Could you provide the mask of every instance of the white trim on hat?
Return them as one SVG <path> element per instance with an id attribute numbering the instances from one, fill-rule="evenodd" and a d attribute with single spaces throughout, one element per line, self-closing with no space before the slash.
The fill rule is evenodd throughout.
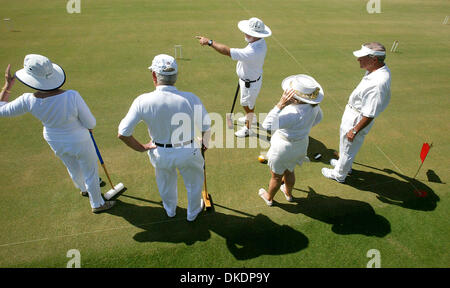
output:
<path id="1" fill-rule="evenodd" d="M 324 93 L 323 89 L 319 83 L 312 77 L 308 75 L 302 74 L 294 75 L 288 77 L 283 80 L 281 86 L 284 91 L 291 89 L 294 89 L 296 92 L 294 98 L 303 102 L 310 104 L 319 104 L 324 98 Z M 318 93 L 314 93 L 317 88 L 319 88 Z"/>
<path id="2" fill-rule="evenodd" d="M 244 33 L 251 36 L 259 38 L 263 38 L 268 37 L 272 35 L 272 31 L 271 30 L 268 26 L 263 23 L 263 21 L 257 18 L 251 18 L 248 20 L 243 20 L 238 23 L 238 28 Z M 264 28 L 258 31 L 251 27 L 250 26 L 250 25 L 252 21 L 260 22 L 260 28 Z"/>
<path id="3" fill-rule="evenodd" d="M 359 58 L 362 57 L 369 55 L 378 56 L 382 56 L 386 55 L 385 51 L 376 51 L 371 49 L 366 46 L 362 45 L 360 50 L 354 51 L 353 50 L 353 54 L 354 56 Z"/>

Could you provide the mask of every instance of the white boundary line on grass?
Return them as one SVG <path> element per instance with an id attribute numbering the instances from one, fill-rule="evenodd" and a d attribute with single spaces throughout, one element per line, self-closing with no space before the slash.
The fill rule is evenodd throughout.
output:
<path id="1" fill-rule="evenodd" d="M 134 224 L 117 227 L 112 228 L 95 230 L 91 231 L 70 234 L 62 235 L 51 237 L 36 239 L 23 241 L 0 244 L 0 248 L 32 243 L 50 240 L 54 240 L 62 238 L 76 237 L 84 235 L 106 232 L 117 230 L 120 230 L 134 228 L 139 228 L 143 229 L 142 227 L 158 224 L 165 223 L 181 221 L 188 221 L 184 218 L 180 217 L 180 218 L 164 220 L 144 223 L 140 224 Z M 382 185 L 393 182 L 395 180 L 390 180 L 385 182 L 379 183 L 375 183 L 363 187 L 365 188 L 375 186 Z M 244 207 L 247 209 L 253 209 L 260 208 L 268 206 L 263 204 L 251 207 Z M 215 214 L 205 214 L 197 216 L 199 218 L 212 216 Z M 304 191 L 300 192 L 308 193 Z M 243 209 L 240 206 L 239 209 Z"/>
<path id="2" fill-rule="evenodd" d="M 184 218 L 179 218 L 177 219 L 171 219 L 159 221 L 151 222 L 140 224 L 135 224 L 117 227 L 105 229 L 102 229 L 91 231 L 77 233 L 57 236 L 44 238 L 25 241 L 1 244 L 0 247 L 5 247 L 17 245 L 43 241 L 49 240 L 53 240 L 61 238 L 74 237 L 78 236 L 91 234 L 111 231 L 118 230 L 133 228 L 134 227 L 139 228 L 151 225 L 163 223 L 174 222 L 183 220 L 184 221 L 188 221 Z M 207 215 L 200 215 L 200 217 L 205 216 Z"/>

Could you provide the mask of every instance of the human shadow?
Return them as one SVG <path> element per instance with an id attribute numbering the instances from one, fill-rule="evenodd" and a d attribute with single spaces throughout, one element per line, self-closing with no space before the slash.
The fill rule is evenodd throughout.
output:
<path id="1" fill-rule="evenodd" d="M 106 211 L 111 214 L 122 217 L 133 225 L 145 230 L 132 237 L 139 242 L 158 242 L 183 243 L 190 246 L 199 241 L 207 241 L 211 236 L 211 231 L 223 237 L 226 241 L 226 245 L 231 254 L 238 260 L 252 259 L 262 255 L 280 255 L 297 252 L 308 247 L 308 238 L 302 233 L 286 225 L 279 225 L 266 216 L 261 214 L 242 217 L 216 212 L 210 213 L 202 212 L 194 222 L 189 222 L 185 219 L 186 215 L 186 209 L 177 207 L 177 215 L 173 218 L 168 218 L 163 207 L 140 206 L 117 200 L 117 204 L 113 209 Z M 158 203 L 149 200 L 145 202 Z"/>
<path id="2" fill-rule="evenodd" d="M 354 169 L 355 165 L 353 165 L 352 174 L 346 178 L 346 184 L 360 190 L 372 192 L 378 194 L 377 198 L 384 203 L 390 204 L 409 209 L 424 211 L 433 211 L 437 206 L 437 202 L 441 200 L 430 187 L 418 180 L 399 173 L 390 169 L 381 169 L 358 163 L 353 163 L 358 165 L 365 166 L 384 172 L 385 173 L 376 173 L 377 172 L 358 170 Z M 385 174 L 394 174 L 401 178 L 401 180 L 390 176 Z"/>
<path id="3" fill-rule="evenodd" d="M 320 221 L 332 225 L 331 229 L 334 233 L 342 235 L 357 234 L 368 236 L 384 237 L 391 232 L 391 227 L 389 222 L 385 217 L 378 215 L 368 203 L 356 200 L 343 199 L 335 196 L 328 196 L 316 193 L 310 186 L 308 191 L 302 191 L 308 193 L 307 198 L 294 198 L 294 202 L 287 204 L 278 202 L 276 206 L 290 213 L 297 214 L 303 214 L 309 217 Z"/>
<path id="4" fill-rule="evenodd" d="M 336 153 L 335 149 L 330 149 L 326 147 L 323 143 L 316 139 L 310 136 L 309 138 L 309 142 L 307 154 L 308 158 L 313 162 L 321 162 L 325 164 L 329 164 L 331 158 L 336 158 L 335 152 Z M 319 153 L 323 156 L 319 159 L 315 160 L 314 157 L 318 152 Z"/>

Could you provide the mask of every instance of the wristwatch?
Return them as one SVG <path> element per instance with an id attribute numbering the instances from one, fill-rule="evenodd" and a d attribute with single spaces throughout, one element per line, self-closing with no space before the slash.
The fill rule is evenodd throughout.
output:
<path id="1" fill-rule="evenodd" d="M 211 46 L 213 44 L 213 40 L 212 39 L 208 41 L 208 46 Z"/>
<path id="2" fill-rule="evenodd" d="M 352 131 L 353 135 L 355 135 L 359 132 L 357 131 L 356 131 L 353 127 Z"/>

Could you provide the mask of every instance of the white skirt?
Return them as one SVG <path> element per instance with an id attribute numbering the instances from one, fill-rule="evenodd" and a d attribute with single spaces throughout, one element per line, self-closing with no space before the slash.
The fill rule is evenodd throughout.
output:
<path id="1" fill-rule="evenodd" d="M 286 170 L 293 172 L 296 165 L 302 162 L 302 160 L 306 157 L 309 141 L 309 137 L 306 137 L 300 140 L 296 141 L 289 141 L 276 132 L 271 139 L 271 145 L 269 150 L 267 154 L 268 160 L 268 164 L 272 172 L 279 175 L 283 175 Z"/>

